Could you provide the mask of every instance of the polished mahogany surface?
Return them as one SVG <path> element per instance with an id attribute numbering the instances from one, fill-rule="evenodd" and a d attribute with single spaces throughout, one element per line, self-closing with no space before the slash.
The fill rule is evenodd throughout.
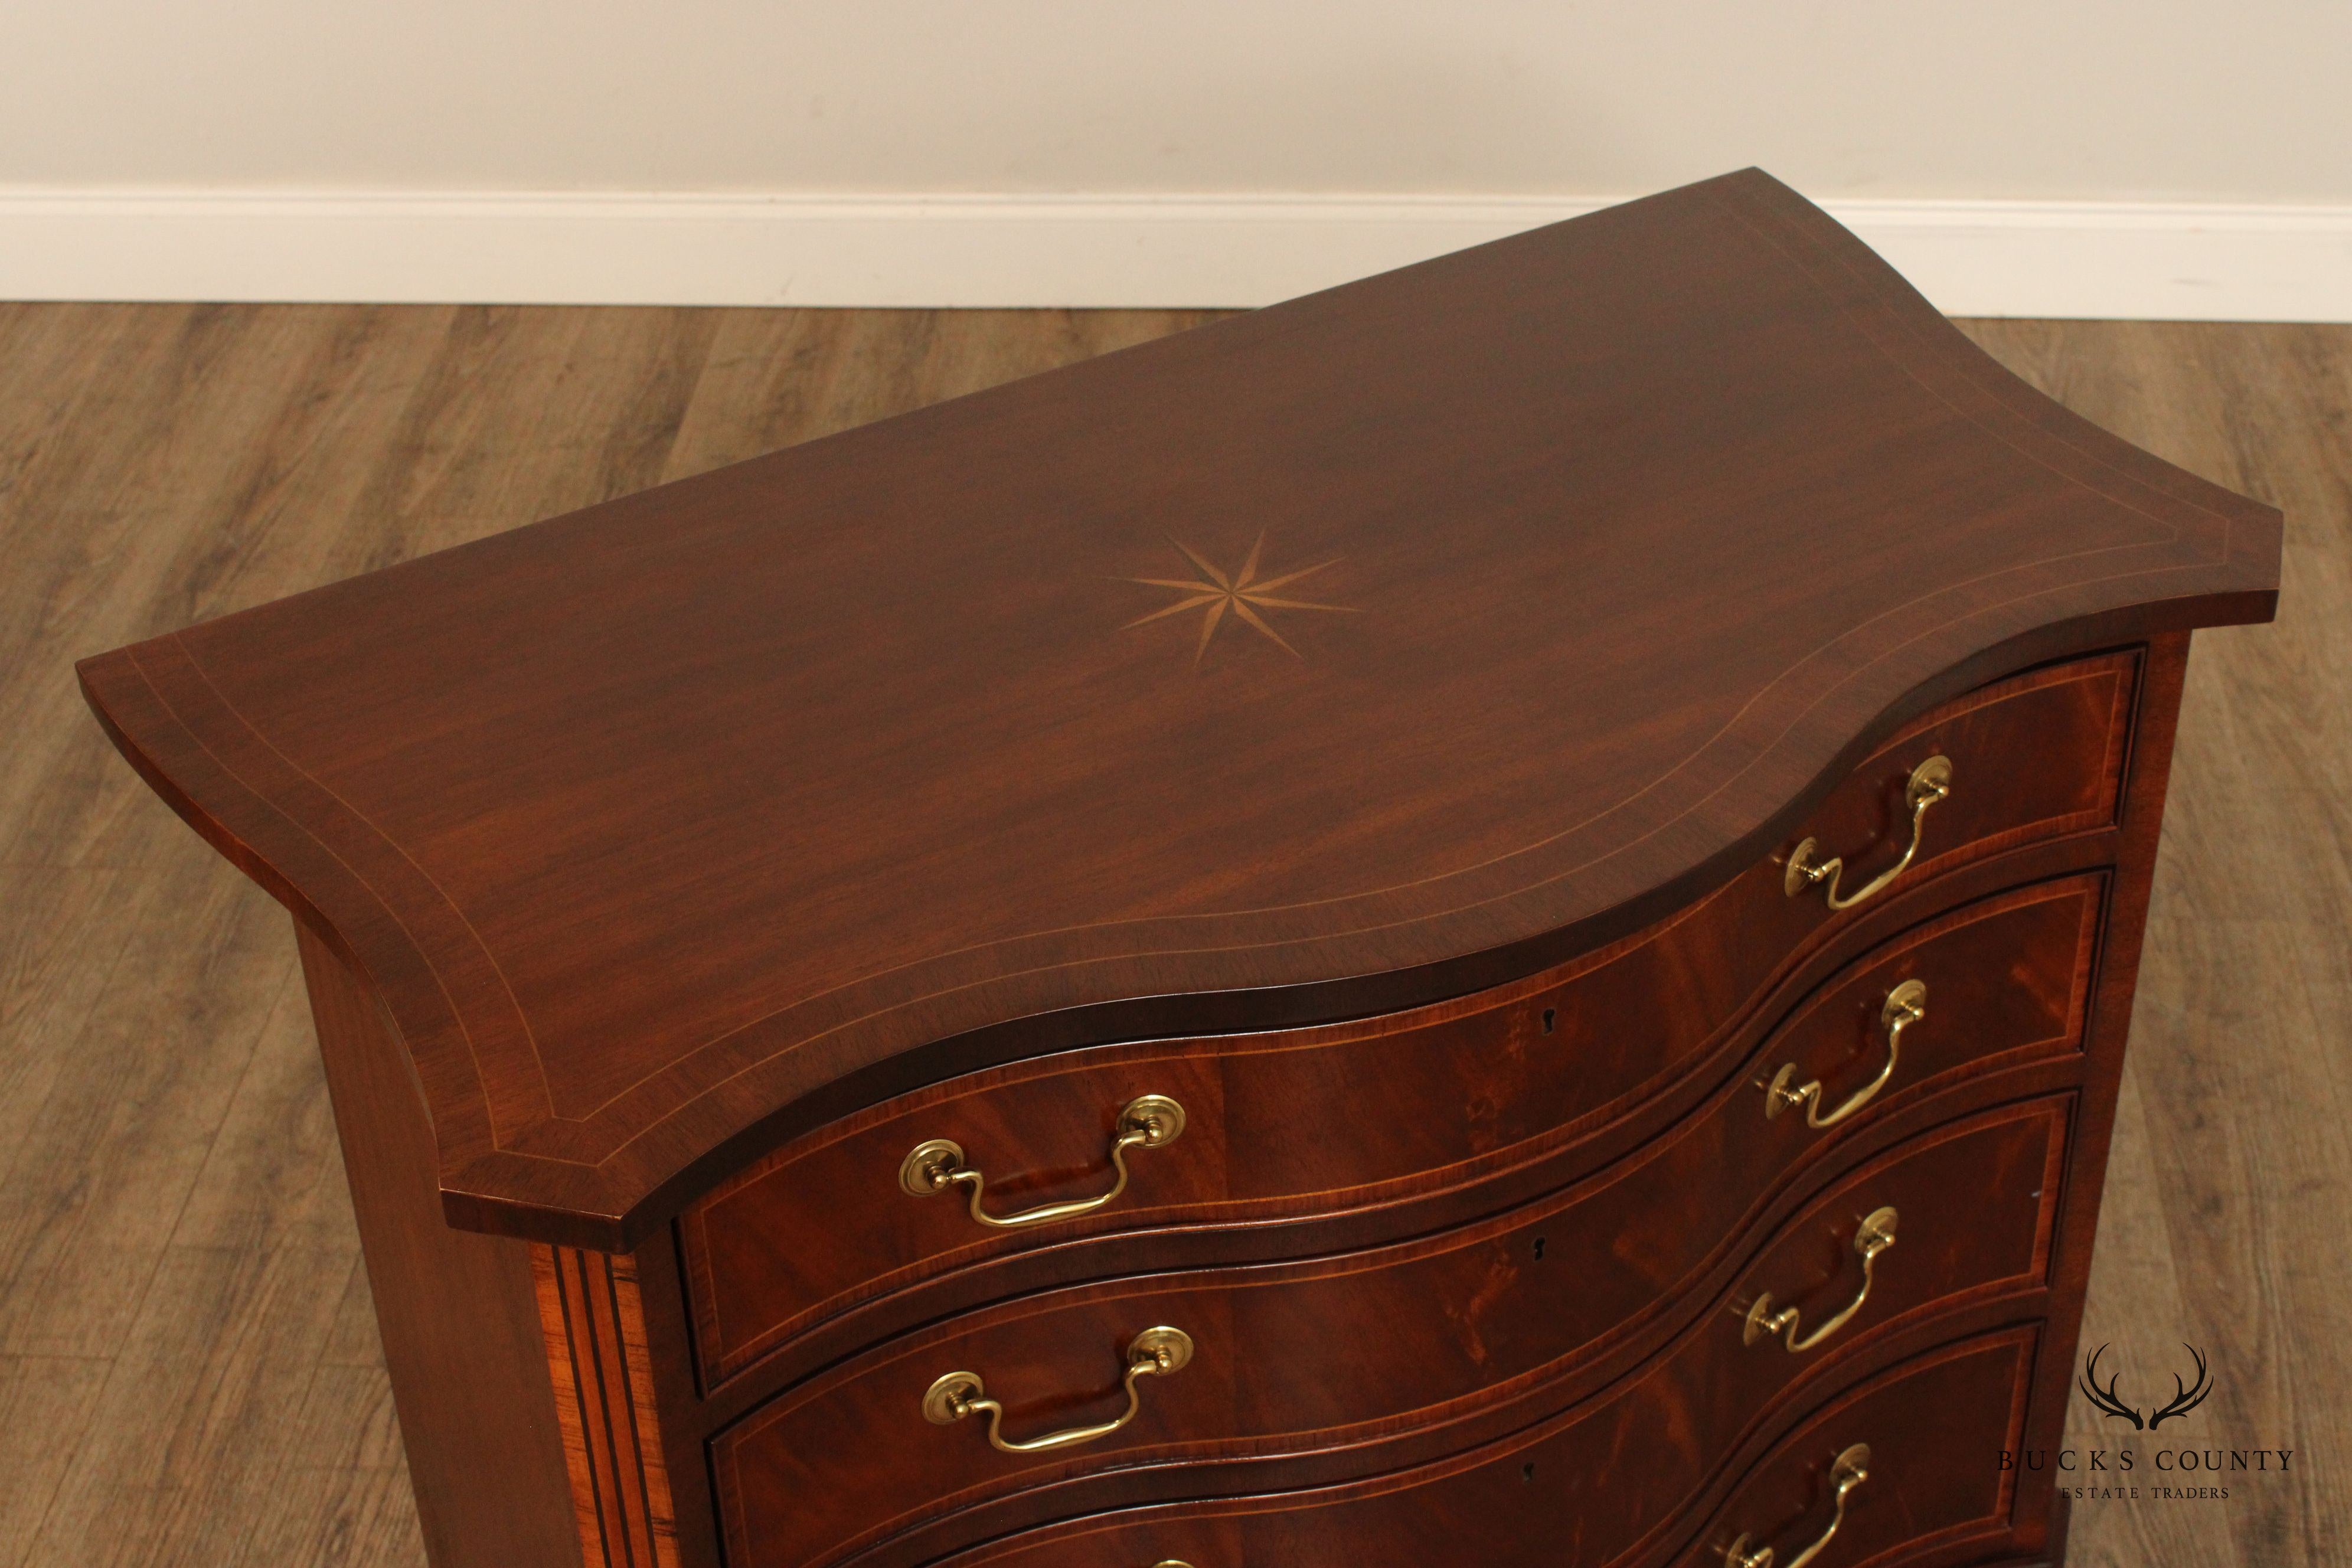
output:
<path id="1" fill-rule="evenodd" d="M 1424 1121 L 1480 1140 L 1492 1089 L 1566 1118 L 1538 1158 L 1492 1168 L 1469 1160 L 1408 1202 L 1368 1202 L 1384 1184 L 1348 1184 L 1350 1166 L 1282 1224 L 1154 1224 L 1090 1238 L 1038 1226 L 983 1266 L 881 1286 L 868 1304 L 778 1340 L 791 1315 L 814 1302 L 809 1276 L 773 1267 L 796 1250 L 824 1250 L 853 1268 L 874 1231 L 856 1194 L 890 1179 L 894 1143 L 814 1185 L 822 1213 L 744 1212 L 713 1233 L 703 1204 L 621 1257 L 474 1235 L 444 1225 L 423 1109 L 381 1009 L 347 964 L 306 930 L 301 942 L 385 1340 L 387 1365 L 438 1563 L 715 1568 L 725 1560 L 913 1568 L 978 1542 L 1188 1499 L 1186 1518 L 1223 1519 L 1222 1501 L 1402 1477 L 1442 1513 L 1455 1489 L 1446 1479 L 1511 1434 L 1573 1427 L 1581 1452 L 1635 1456 L 1634 1512 L 1607 1521 L 1645 1563 L 1662 1540 L 1658 1518 L 1690 1519 L 1780 1435 L 1815 1388 L 1995 1327 L 2043 1323 L 2027 1430 L 2048 1442 L 2069 1387 L 2090 1234 L 2181 677 L 2186 635 L 2029 669 L 1939 706 L 1892 736 L 1802 820 L 1853 854 L 1854 866 L 1886 866 L 1903 814 L 1886 797 L 1930 749 L 1995 784 L 1948 799 L 1905 867 L 1863 909 L 1829 912 L 1819 889 L 1785 887 L 1785 866 L 1769 858 L 1656 926 L 1552 973 L 1437 1011 L 1522 1018 L 1468 1054 L 1511 1070 L 1538 1044 L 1543 1010 L 1571 1073 L 1515 1091 L 1438 1076 L 1388 1079 L 1328 1055 L 1319 1099 L 1251 1076 L 1253 1059 L 1305 1039 L 1415 1040 L 1442 1059 L 1452 1048 L 1429 1019 L 1405 1014 L 1355 1026 L 1145 1043 L 1220 1093 L 1195 1097 L 1195 1117 L 1227 1172 L 1249 1150 L 1278 1143 L 1280 1104 L 1329 1107 L 1368 1143 L 1394 1144 L 1360 1176 L 1422 1157 Z M 979 1427 L 928 1421 L 916 1386 L 950 1360 L 985 1369 L 1015 1431 L 1111 1417 L 1120 1347 L 1142 1318 L 1180 1321 L 1198 1352 L 1129 1422 L 1042 1457 L 992 1451 Z M 2045 1556 L 2063 1534 L 2045 1485 L 1966 1527 L 2011 1564 Z M 1663 1066 L 1580 1116 L 1573 1064 L 1608 1071 L 1607 1037 L 1626 1030 Z M 962 1094 L 1049 1081 L 1055 1068 L 1145 1058 L 1109 1046 L 939 1086 Z M 1872 1085 L 1851 1116 L 1767 1115 L 1775 1063 L 1841 1102 Z M 1283 1528 L 1344 1552 L 1354 1516 L 1292 1510 Z M 1828 1337 L 1801 1352 L 1743 1331 L 1769 1309 Z M 727 1279 L 726 1321 L 773 1327 L 747 1342 L 710 1333 L 711 1285 Z M 1924 984 L 1897 1068 L 1885 1006 Z M 1892 1423 L 1893 1440 L 1916 1442 L 1941 1411 Z M 759 1191 L 790 1163 L 763 1163 L 736 1192 Z M 1579 988 L 1630 963 L 1628 984 Z M 1005 1111 L 1007 1130 L 1052 1102 Z"/>
<path id="2" fill-rule="evenodd" d="M 1785 1561 L 1820 1533 L 1829 1515 L 1823 1481 L 1832 1457 L 1858 1440 L 1872 1446 L 1871 1479 L 1857 1490 L 1833 1562 L 1871 1564 L 1903 1548 L 1967 1541 L 1979 1553 L 2004 1543 L 2020 1490 L 2000 1457 L 2016 1450 L 2039 1337 L 2028 1327 L 1971 1338 L 1901 1362 L 1888 1373 L 1830 1400 L 1745 1473 L 1721 1462 L 1742 1436 L 1755 1436 L 1750 1388 L 1730 1388 L 1694 1340 L 1621 1392 L 1505 1440 L 1423 1468 L 1311 1490 L 1112 1512 L 1012 1537 L 950 1559 L 953 1568 L 1084 1568 L 1176 1559 L 1191 1564 L 1346 1564 L 1348 1568 L 1425 1568 L 1440 1563 L 1486 1568 L 1553 1568 L 1563 1563 L 1657 1568 L 1665 1563 L 1721 1564 L 1723 1548 L 1743 1532 Z M 782 1568 L 799 1560 L 749 1542 L 731 1560 L 757 1568 Z M 1816 1384 L 1850 1368 L 1833 1362 L 1814 1367 Z"/>
<path id="3" fill-rule="evenodd" d="M 457 1224 L 618 1249 L 769 1146 L 887 1097 L 975 1068 L 1099 1040 L 1317 1022 L 1420 1004 L 1523 976 L 1638 928 L 1752 864 L 1876 741 L 1934 701 L 2040 658 L 2271 612 L 2277 517 L 2101 434 L 1998 370 L 1847 233 L 1753 171 L 1633 203 L 431 556 L 86 661 L 84 689 L 127 755 L 184 816 L 310 921 L 379 996 L 427 1101 L 446 1212 Z"/>
<path id="4" fill-rule="evenodd" d="M 1587 1173 L 1636 1134 L 1652 1140 L 1601 1182 L 1532 1205 L 1512 1226 L 1549 1237 L 1549 1277 L 1577 1283 L 1572 1305 L 1529 1299 L 1517 1266 L 1452 1288 L 1401 1286 L 1417 1298 L 1381 1310 L 1409 1316 L 1428 1301 L 1491 1323 L 1468 1338 L 1487 1367 L 1492 1324 L 1520 1310 L 1538 1313 L 1543 1338 L 1570 1341 L 1578 1315 L 1612 1299 L 1627 1312 L 1651 1301 L 1831 1141 L 1797 1113 L 1767 1120 L 1758 1085 L 1785 1061 L 1824 1082 L 1831 1108 L 1866 1086 L 1887 1057 L 1883 1003 L 1903 983 L 1924 984 L 1928 1016 L 1905 1031 L 1899 1065 L 1872 1105 L 1889 1107 L 1991 1058 L 2015 1059 L 2079 1049 L 2106 878 L 2095 874 L 2061 878 L 1975 901 L 1878 946 L 1817 988 L 1760 1040 L 1738 1033 L 1701 1059 L 1677 1063 L 1674 1077 L 1715 1086 L 1705 1113 L 1672 1131 L 1640 1101 L 1563 1121 L 1583 1139 L 1549 1163 L 1546 1188 Z M 747 1369 L 761 1354 L 868 1296 L 913 1291 L 913 1300 L 885 1314 L 919 1320 L 1014 1289 L 1021 1258 L 1068 1239 L 1066 1225 L 1044 1233 L 982 1233 L 953 1198 L 916 1205 L 887 1180 L 918 1129 L 1096 1128 L 1098 1121 L 1057 1098 L 1024 1096 L 1020 1079 L 995 1091 L 1013 1102 L 980 1121 L 940 1122 L 940 1102 L 845 1141 L 841 1157 L 780 1164 L 688 1219 L 681 1235 L 701 1363 L 715 1382 Z M 1449 1042 L 1423 1034 L 1418 1053 L 1381 1051 L 1333 1029 L 1337 1041 L 1198 1041 L 1186 1052 L 1112 1064 L 1079 1077 L 1191 1091 L 1204 1139 L 1172 1144 L 1123 1226 L 1142 1231 L 1121 1247 L 1098 1249 L 1134 1267 L 1171 1261 L 1153 1232 L 1168 1224 L 1250 1212 L 1225 1194 L 1265 1172 L 1302 1191 L 1286 1207 L 1329 1214 L 1383 1195 L 1315 1141 L 1378 1142 L 1374 1131 L 1410 1121 L 1412 1109 L 1466 1098 L 1443 1079 Z M 1538 1026 L 1520 1031 L 1517 1053 L 1488 1047 L 1500 1073 L 1534 1081 L 1496 1087 L 1531 1108 L 1583 1110 L 1573 1087 L 1584 1052 L 1564 1039 L 1547 1048 Z M 1296 1107 L 1320 1103 L 1350 1108 L 1328 1130 L 1310 1117 L 1286 1135 L 1271 1110 L 1247 1116 L 1250 1130 L 1219 1140 L 1236 1106 Z M 1617 1250 L 1620 1237 L 1664 1211 L 1675 1215 L 1635 1255 Z M 1397 1205 L 1383 1228 L 1410 1235 L 1426 1206 Z M 1637 1034 L 1643 1013 L 1661 1005 L 1592 1023 Z M 1602 1140 L 1597 1130 L 1627 1117 L 1626 1135 Z M 1103 1261 L 1085 1271 L 1065 1260 L 1067 1279 L 1110 1271 Z M 1325 1185 L 1308 1193 L 1302 1176 L 1319 1170 Z M 1495 1090 L 1474 1085 L 1466 1099 L 1479 1105 Z M 1355 1269 L 1341 1289 L 1361 1292 Z"/>
<path id="5" fill-rule="evenodd" d="M 2027 1291 L 2043 1283 L 2072 1098 L 2053 1097 L 1993 1110 L 1928 1132 L 1806 1200 L 1753 1255 L 1726 1257 L 1721 1243 L 1751 1211 L 1734 1160 L 1733 1180 L 1712 1180 L 1708 1163 L 1749 1119 L 1724 1114 L 1601 1183 L 1430 1240 L 1308 1263 L 1153 1277 L 1024 1300 L 902 1339 L 795 1390 L 719 1435 L 711 1454 L 734 1558 L 819 1565 L 977 1502 L 1136 1464 L 1220 1463 L 1355 1446 L 1359 1468 L 1378 1468 L 1381 1436 L 1473 1421 L 1487 1430 L 1538 1419 L 1560 1400 L 1546 1384 L 1652 1308 L 1699 1312 L 1682 1358 L 1711 1362 L 1718 1401 L 1740 1412 L 1764 1407 L 1825 1352 L 1795 1356 L 1769 1337 L 1746 1344 L 1738 1306 L 1761 1289 L 1818 1325 L 1857 1294 L 1862 1276 L 1853 1248 L 1861 1217 L 1889 1205 L 1899 1210 L 1899 1235 L 1877 1260 L 1864 1307 L 1826 1342 L 1838 1347 L 1971 1291 Z M 1202 1348 L 1184 1372 L 1150 1384 L 1139 1419 L 1114 1437 L 1077 1449 L 1016 1458 L 994 1452 L 973 1426 L 909 1427 L 927 1384 L 957 1367 L 982 1372 L 1016 1437 L 1111 1417 L 1121 1406 L 1118 1350 L 1137 1331 L 1160 1322 L 1184 1329 Z M 1712 1202 L 1677 1209 L 1673 1194 L 1698 1189 Z M 1718 1279 L 1735 1300 L 1692 1284 Z"/>
<path id="6" fill-rule="evenodd" d="M 1661 925 L 1522 982 L 1432 1006 L 1316 1028 L 1093 1047 L 957 1079 L 877 1107 L 790 1143 L 687 1209 L 680 1225 L 709 1373 L 722 1380 L 782 1338 L 915 1281 L 961 1270 L 956 1289 L 980 1289 L 975 1263 L 1114 1232 L 1147 1232 L 1186 1222 L 1271 1222 L 1388 1205 L 1390 1235 L 1414 1226 L 1402 1205 L 1518 1166 L 1612 1121 L 1685 1077 L 1803 957 L 1885 912 L 1884 902 L 1839 917 L 1818 897 L 1790 899 L 1779 866 L 1764 860 Z M 1899 837 L 1905 779 L 1928 755 L 1948 755 L 1965 784 L 1936 811 L 1904 886 L 1948 885 L 1945 873 L 2014 847 L 2110 826 L 2116 811 L 2141 658 L 2118 652 L 2043 668 L 1970 693 L 1902 729 L 1803 820 L 1802 828 L 1869 865 L 1872 846 Z M 920 1141 L 952 1137 L 984 1171 L 995 1210 L 1075 1200 L 1104 1189 L 1107 1149 L 1121 1106 L 1146 1092 L 1172 1096 L 1192 1113 L 1181 1142 L 1134 1155 L 1131 1189 L 1097 1214 L 1025 1231 L 985 1231 L 947 1194 L 912 1202 L 894 1179 L 901 1159 Z M 2063 980 L 2078 944 L 2066 939 L 2045 957 Z"/>

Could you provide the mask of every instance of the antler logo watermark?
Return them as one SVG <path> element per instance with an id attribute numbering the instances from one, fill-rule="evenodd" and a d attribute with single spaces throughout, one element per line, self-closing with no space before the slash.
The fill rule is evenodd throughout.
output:
<path id="1" fill-rule="evenodd" d="M 2182 1348 L 2188 1351 L 2195 1364 L 2195 1380 L 2188 1384 L 2175 1373 L 2176 1394 L 2172 1401 L 2144 1419 L 2137 1406 L 2126 1403 L 2118 1392 L 2119 1373 L 2111 1373 L 2104 1388 L 2096 1382 L 2099 1360 L 2110 1347 L 2105 1342 L 2089 1354 L 2077 1384 L 2088 1400 L 2110 1418 L 2128 1420 L 2134 1429 L 2153 1430 L 2168 1419 L 2186 1415 L 2207 1398 L 2212 1389 L 2208 1366 L 2203 1352 L 2184 1342 Z"/>
<path id="2" fill-rule="evenodd" d="M 2132 1446 L 2040 1448 L 2000 1452 L 2001 1470 L 2053 1473 L 2060 1491 L 2076 1500 L 2228 1500 L 2232 1486 L 2258 1477 L 2294 1475 L 2296 1449 L 2267 1447 L 2203 1446 L 2226 1439 L 2185 1437 L 2165 1433 L 2163 1446 L 2146 1450 Z M 2153 1434 L 2167 1422 L 2187 1415 L 2209 1400 L 2215 1384 L 2204 1351 L 2183 1342 L 2193 1373 L 2174 1372 L 2174 1395 L 2160 1406 L 2145 1407 L 2126 1394 L 2119 1371 L 2102 1375 L 2102 1363 L 2113 1347 L 2105 1342 L 2086 1355 L 2075 1386 L 2102 1420 L 2127 1422 L 2133 1430 Z"/>

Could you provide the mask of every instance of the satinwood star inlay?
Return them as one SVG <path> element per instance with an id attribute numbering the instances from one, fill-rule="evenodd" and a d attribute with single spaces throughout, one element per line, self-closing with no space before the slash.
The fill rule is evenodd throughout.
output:
<path id="1" fill-rule="evenodd" d="M 1257 575 L 1265 538 L 1262 531 L 1242 565 L 1231 575 L 1218 569 L 1189 546 L 1171 538 L 1170 542 L 1202 575 L 1191 580 L 1129 578 L 1125 581 L 1181 593 L 1186 597 L 1127 624 L 1131 628 L 1198 608 L 1204 614 L 1192 661 L 1196 668 L 1228 611 L 1297 658 L 1298 651 L 1270 625 L 1260 611 L 1292 610 L 1355 613 L 1356 607 L 1280 597 L 1276 592 L 1338 563 L 1339 556 L 1261 581 Z"/>

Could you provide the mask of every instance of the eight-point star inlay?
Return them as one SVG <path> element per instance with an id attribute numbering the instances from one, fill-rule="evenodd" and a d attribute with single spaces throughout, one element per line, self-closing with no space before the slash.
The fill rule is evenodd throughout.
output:
<path id="1" fill-rule="evenodd" d="M 1336 564 L 1338 557 L 1261 581 L 1257 575 L 1265 536 L 1262 531 L 1243 564 L 1229 576 L 1190 547 L 1171 538 L 1170 542 L 1202 575 L 1192 580 L 1131 578 L 1123 580 L 1186 595 L 1173 604 L 1128 623 L 1130 628 L 1198 608 L 1204 614 L 1192 663 L 1197 667 L 1228 611 L 1297 658 L 1298 651 L 1270 625 L 1260 611 L 1291 610 L 1354 613 L 1356 608 L 1278 596 L 1277 591 Z"/>

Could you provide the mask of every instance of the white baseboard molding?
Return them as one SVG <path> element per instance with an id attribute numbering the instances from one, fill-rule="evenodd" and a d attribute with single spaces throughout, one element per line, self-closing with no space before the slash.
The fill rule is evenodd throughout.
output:
<path id="1" fill-rule="evenodd" d="M 1196 307 L 1259 305 L 1595 209 L 1607 199 L 1424 196 L 846 196 L 523 193 L 88 192 L 0 190 L 0 299 L 990 307 Z M 2000 201 L 1849 200 L 1824 204 L 1951 315 L 2352 321 L 2352 207 Z"/>

